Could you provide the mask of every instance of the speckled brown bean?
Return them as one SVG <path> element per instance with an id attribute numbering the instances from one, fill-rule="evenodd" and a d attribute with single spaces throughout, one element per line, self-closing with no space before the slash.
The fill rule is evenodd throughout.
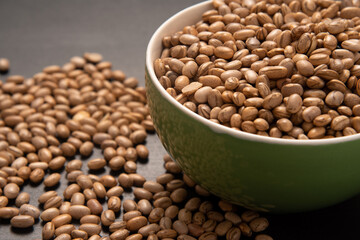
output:
<path id="1" fill-rule="evenodd" d="M 16 198 L 15 203 L 15 204 L 17 207 L 21 207 L 24 204 L 26 204 L 30 202 L 30 194 L 25 192 L 20 193 Z M 0 199 L 0 207 L 2 207 L 1 201 Z M 1 196 L 0 198 L 1 200 Z"/>
<path id="2" fill-rule="evenodd" d="M 124 191 L 125 190 L 121 187 L 119 186 L 115 186 L 111 188 L 107 191 L 106 195 L 109 199 L 111 196 L 115 196 L 120 197 Z"/>
<path id="3" fill-rule="evenodd" d="M 300 74 L 304 76 L 312 76 L 314 73 L 314 67 L 309 61 L 305 60 L 301 60 L 296 62 L 296 66 Z"/>
<path id="4" fill-rule="evenodd" d="M 54 173 L 45 178 L 44 183 L 45 186 L 48 187 L 52 187 L 58 184 L 60 180 L 61 176 L 59 173 Z"/>
<path id="5" fill-rule="evenodd" d="M 112 223 L 109 227 L 109 230 L 111 233 L 117 231 L 121 229 L 125 229 L 126 227 L 126 222 L 124 221 L 120 221 Z"/>
<path id="6" fill-rule="evenodd" d="M 49 163 L 50 162 L 52 158 L 52 154 L 50 150 L 46 148 L 43 148 L 38 151 L 38 156 L 40 161 Z"/>
<path id="7" fill-rule="evenodd" d="M 73 239 L 87 239 L 88 237 L 88 233 L 86 231 L 75 229 L 76 230 L 72 230 L 71 235 Z"/>
<path id="8" fill-rule="evenodd" d="M 227 240 L 239 240 L 241 236 L 241 231 L 238 227 L 234 227 L 232 228 L 227 232 L 226 237 Z"/>
<path id="9" fill-rule="evenodd" d="M 171 173 L 176 174 L 180 173 L 182 171 L 178 164 L 175 162 L 168 162 L 166 163 L 165 164 L 165 169 Z"/>
<path id="10" fill-rule="evenodd" d="M 71 198 L 75 193 L 80 192 L 81 188 L 79 185 L 74 183 L 75 184 L 71 184 L 64 190 L 63 195 L 65 199 L 71 199 Z"/>
<path id="11" fill-rule="evenodd" d="M 0 58 L 0 72 L 6 72 L 8 71 L 10 67 L 10 63 L 8 59 L 4 58 Z"/>
<path id="12" fill-rule="evenodd" d="M 258 234 L 255 238 L 255 240 L 272 240 L 274 239 L 270 236 L 266 234 Z"/>
<path id="13" fill-rule="evenodd" d="M 210 192 L 208 191 L 204 188 L 199 185 L 196 185 L 195 188 L 195 192 L 199 195 L 203 197 L 208 197 L 210 196 Z"/>
<path id="14" fill-rule="evenodd" d="M 93 214 L 96 215 L 100 215 L 102 213 L 103 209 L 103 208 L 100 202 L 96 199 L 91 199 L 87 201 L 87 206 L 90 210 L 92 215 Z"/>
<path id="15" fill-rule="evenodd" d="M 280 105 L 283 99 L 283 97 L 281 93 L 277 92 L 270 94 L 264 98 L 264 101 L 262 105 L 264 108 L 269 110 L 275 108 L 275 107 Z"/>
<path id="16" fill-rule="evenodd" d="M 133 179 L 133 182 L 134 186 L 140 187 L 144 186 L 143 185 L 146 181 L 145 177 L 139 174 L 135 173 L 132 173 L 128 175 Z"/>
<path id="17" fill-rule="evenodd" d="M 210 211 L 212 211 L 214 207 L 212 203 L 209 201 L 205 201 L 201 202 L 201 203 L 199 207 L 198 207 L 200 212 L 202 212 L 206 214 Z"/>
<path id="18" fill-rule="evenodd" d="M 166 173 L 162 174 L 158 176 L 157 175 L 156 181 L 157 183 L 162 184 L 166 184 L 172 180 L 174 179 L 174 175 L 169 173 Z"/>
<path id="19" fill-rule="evenodd" d="M 28 180 L 31 173 L 31 171 L 30 167 L 26 166 L 21 167 L 17 172 L 17 175 L 24 180 Z"/>
<path id="20" fill-rule="evenodd" d="M 253 236 L 252 235 L 252 231 L 248 224 L 244 222 L 242 223 L 240 223 L 239 226 L 240 229 L 242 234 L 243 235 L 247 237 Z"/>
<path id="21" fill-rule="evenodd" d="M 162 197 L 158 199 L 156 199 L 153 203 L 154 207 L 158 208 L 162 208 L 165 209 L 171 205 L 172 205 L 172 200 L 168 197 Z"/>
<path id="22" fill-rule="evenodd" d="M 148 217 L 149 222 L 152 223 L 158 223 L 162 217 L 163 217 L 165 212 L 164 209 L 160 208 L 154 208 L 150 213 Z"/>
<path id="23" fill-rule="evenodd" d="M 180 76 L 175 79 L 175 83 L 174 88 L 178 91 L 182 91 L 183 88 L 189 85 L 190 81 L 189 78 L 183 75 Z"/>
<path id="24" fill-rule="evenodd" d="M 159 192 L 155 194 L 154 193 L 153 199 L 156 200 L 163 197 L 168 197 L 170 196 L 170 192 L 168 191 L 161 191 L 163 192 Z"/>
<path id="25" fill-rule="evenodd" d="M 133 161 L 126 161 L 123 167 L 125 172 L 129 174 L 134 173 L 136 173 L 137 168 L 137 164 Z"/>
<path id="26" fill-rule="evenodd" d="M 135 201 L 130 199 L 127 199 L 123 201 L 123 207 L 125 211 L 125 212 L 137 210 L 138 208 L 138 207 Z"/>
<path id="27" fill-rule="evenodd" d="M 128 231 L 130 230 L 125 229 L 121 229 L 117 231 L 116 231 L 110 235 L 110 239 L 113 240 L 125 240 L 126 238 L 127 237 L 128 237 L 130 232 Z"/>
<path id="28" fill-rule="evenodd" d="M 160 226 L 157 224 L 156 223 L 152 223 L 142 227 L 138 230 L 138 234 L 139 233 L 144 237 L 148 237 L 151 233 L 155 233 L 159 231 L 160 230 Z"/>
<path id="29" fill-rule="evenodd" d="M 60 145 L 60 149 L 62 150 L 64 156 L 67 157 L 71 157 L 75 155 L 76 151 L 76 149 L 74 145 L 70 143 L 66 142 L 65 142 Z"/>
<path id="30" fill-rule="evenodd" d="M 107 188 L 111 188 L 117 185 L 117 183 L 116 178 L 111 175 L 107 174 L 108 175 L 104 175 L 100 178 L 101 179 L 96 181 L 98 181 L 102 184 Z"/>
<path id="31" fill-rule="evenodd" d="M 79 149 L 80 154 L 84 156 L 90 156 L 93 150 L 94 144 L 92 142 L 88 141 L 87 141 L 83 143 L 82 144 Z"/>
<path id="32" fill-rule="evenodd" d="M 235 225 L 237 225 L 241 223 L 242 221 L 241 217 L 236 213 L 234 212 L 229 212 L 231 211 L 227 212 L 226 212 L 224 216 L 226 220 L 232 221 L 231 222 Z"/>
<path id="33" fill-rule="evenodd" d="M 100 217 L 96 215 L 85 215 L 87 216 L 83 216 L 80 220 L 80 224 L 84 224 L 88 223 L 99 224 L 100 222 Z"/>
<path id="34" fill-rule="evenodd" d="M 184 234 L 188 234 L 189 231 L 188 226 L 182 221 L 178 220 L 173 223 L 173 228 L 179 235 Z"/>
<path id="35" fill-rule="evenodd" d="M 83 190 L 88 188 L 91 189 L 93 187 L 93 183 L 89 177 L 90 176 L 85 175 L 81 175 L 77 177 L 76 181 L 77 183 Z"/>
<path id="36" fill-rule="evenodd" d="M 147 224 L 147 218 L 143 216 L 136 216 L 138 217 L 131 218 L 131 219 L 127 221 L 126 225 L 128 230 L 132 231 L 136 231 Z"/>
<path id="37" fill-rule="evenodd" d="M 296 94 L 291 94 L 288 99 L 286 103 L 286 110 L 291 113 L 295 113 L 299 111 L 301 109 L 302 103 L 302 99 L 300 95 L 295 93 Z"/>
<path id="38" fill-rule="evenodd" d="M 96 159 L 91 159 L 87 164 L 88 168 L 91 170 L 99 170 L 105 167 L 106 165 L 106 160 L 101 158 L 94 158 Z"/>
<path id="39" fill-rule="evenodd" d="M 254 219 L 259 217 L 259 213 L 257 212 L 248 210 L 248 211 L 243 212 L 241 215 L 241 219 L 246 222 L 250 222 Z"/>
<path id="40" fill-rule="evenodd" d="M 59 235 L 53 240 L 71 240 L 72 239 L 70 235 L 71 234 L 63 233 Z"/>
<path id="41" fill-rule="evenodd" d="M 192 223 L 187 225 L 189 231 L 189 235 L 196 237 L 200 237 L 204 232 L 204 229 L 199 225 Z"/>
<path id="42" fill-rule="evenodd" d="M 57 236 L 64 233 L 69 234 L 71 234 L 72 231 L 75 230 L 75 226 L 72 224 L 65 224 L 63 225 L 62 225 L 56 228 L 55 231 L 55 235 Z"/>
<path id="43" fill-rule="evenodd" d="M 284 132 L 289 132 L 293 128 L 293 124 L 292 123 L 289 119 L 285 118 L 283 118 L 279 119 L 276 123 L 276 127 L 277 125 L 278 129 Z"/>
<path id="44" fill-rule="evenodd" d="M 164 190 L 164 188 L 160 183 L 152 181 L 146 181 L 143 186 L 144 188 L 145 189 L 153 193 L 156 193 Z"/>
<path id="45" fill-rule="evenodd" d="M 26 228 L 30 227 L 34 225 L 35 221 L 33 217 L 28 215 L 21 215 L 17 216 L 14 216 L 11 220 L 10 222 L 12 227 L 17 228 Z"/>
<path id="46" fill-rule="evenodd" d="M 105 198 L 106 194 L 106 190 L 104 186 L 104 185 L 99 182 L 94 182 L 93 186 L 93 190 L 95 193 L 98 199 L 99 198 Z"/>
<path id="47" fill-rule="evenodd" d="M 141 212 L 136 210 L 131 211 L 127 212 L 126 212 L 123 217 L 123 221 L 128 221 L 133 218 L 140 216 L 141 216 Z"/>
<path id="48" fill-rule="evenodd" d="M 48 167 L 50 167 L 48 168 L 54 171 L 61 169 L 65 164 L 66 160 L 67 159 L 61 156 L 60 156 L 53 158 L 49 163 Z"/>
<path id="49" fill-rule="evenodd" d="M 69 213 L 73 219 L 80 219 L 85 216 L 88 215 L 90 215 L 91 212 L 89 208 L 85 206 L 81 205 L 72 205 L 71 207 L 70 205 Z"/>
<path id="50" fill-rule="evenodd" d="M 29 164 L 29 168 L 33 171 L 37 169 L 40 169 L 44 171 L 48 168 L 48 163 L 44 162 L 33 162 Z"/>
<path id="51" fill-rule="evenodd" d="M 54 236 L 55 232 L 55 227 L 53 223 L 51 222 L 47 222 L 42 229 L 42 238 L 45 240 L 49 240 Z"/>
<path id="52" fill-rule="evenodd" d="M 176 238 L 177 234 L 177 232 L 175 230 L 171 229 L 163 229 L 165 230 L 161 230 L 158 232 L 156 234 L 159 239 L 170 238 Z"/>
<path id="53" fill-rule="evenodd" d="M 165 211 L 165 216 L 171 218 L 169 219 L 174 219 L 176 216 L 177 218 L 177 216 L 179 212 L 179 207 L 175 205 L 172 205 L 168 207 Z"/>
<path id="54" fill-rule="evenodd" d="M 138 202 L 138 208 L 140 212 L 144 215 L 149 215 L 152 209 L 152 206 L 150 202 L 148 201 L 150 200 L 142 199 Z"/>
<path id="55" fill-rule="evenodd" d="M 94 236 L 92 235 L 100 234 L 101 230 L 101 226 L 97 224 L 93 223 L 84 223 L 79 226 L 79 230 L 85 231 L 89 236 Z"/>
<path id="56" fill-rule="evenodd" d="M 0 208 L 5 207 L 7 206 L 8 202 L 8 198 L 4 196 L 0 196 Z M 15 205 L 18 207 L 20 206 Z"/>
<path id="57" fill-rule="evenodd" d="M 108 163 L 109 167 L 114 171 L 118 171 L 122 169 L 125 163 L 125 158 L 121 156 L 116 156 L 112 158 Z"/>
<path id="58" fill-rule="evenodd" d="M 316 127 L 312 128 L 308 131 L 307 136 L 310 139 L 320 139 L 324 137 L 326 132 L 326 129 L 323 127 Z"/>
<path id="59" fill-rule="evenodd" d="M 142 130 L 137 130 L 133 132 L 132 132 L 129 137 L 130 139 L 133 143 L 134 144 L 139 144 L 144 142 L 147 136 L 147 135 L 146 131 Z"/>
<path id="60" fill-rule="evenodd" d="M 70 206 L 71 208 L 71 203 L 67 201 L 63 201 L 65 202 L 62 202 L 59 208 L 60 214 L 69 214 Z"/>
<path id="61" fill-rule="evenodd" d="M 210 232 L 214 231 L 217 224 L 218 223 L 214 220 L 210 219 L 206 221 L 202 224 L 202 228 L 203 228 L 205 232 Z"/>
<path id="62" fill-rule="evenodd" d="M 199 238 L 199 240 L 216 240 L 217 238 L 217 237 L 216 233 L 212 232 L 206 232 L 202 234 Z"/>
<path id="63" fill-rule="evenodd" d="M 185 205 L 185 209 L 186 209 L 190 211 L 195 211 L 199 209 L 201 205 L 205 206 L 201 203 L 201 199 L 198 197 L 194 197 L 192 198 L 191 198 L 187 201 Z M 207 212 L 203 211 L 201 211 L 205 213 Z"/>
<path id="64" fill-rule="evenodd" d="M 233 114 L 234 115 L 236 112 L 236 108 L 232 106 L 227 106 L 229 107 L 226 107 L 220 110 L 219 114 L 218 115 L 218 119 L 221 123 L 225 123 L 229 122 Z"/>
<path id="65" fill-rule="evenodd" d="M 43 221 L 47 222 L 50 221 L 57 216 L 61 214 L 60 213 L 59 209 L 55 208 L 49 208 L 45 210 L 41 213 L 40 217 Z"/>
<path id="66" fill-rule="evenodd" d="M 249 223 L 249 225 L 252 231 L 255 232 L 260 232 L 265 230 L 269 225 L 269 223 L 267 219 L 262 217 L 258 217 L 260 218 L 256 218 Z"/>
<path id="67" fill-rule="evenodd" d="M 188 210 L 184 208 L 180 210 L 179 209 L 178 218 L 179 220 L 185 222 L 183 223 L 187 224 L 191 223 L 192 219 L 192 213 Z"/>
<path id="68" fill-rule="evenodd" d="M 3 207 L 1 208 L 0 209 L 0 218 L 3 219 L 10 219 L 19 214 L 19 210 L 17 208 L 13 207 Z"/>
<path id="69" fill-rule="evenodd" d="M 107 210 L 103 212 L 102 211 L 101 217 L 101 221 L 102 225 L 106 226 L 110 226 L 115 220 L 115 215 L 113 211 L 111 210 Z"/>
<path id="70" fill-rule="evenodd" d="M 232 227 L 232 223 L 231 222 L 226 220 L 226 221 L 221 222 L 217 225 L 215 229 L 215 233 L 219 236 L 225 236 L 226 234 L 230 229 Z"/>
<path id="71" fill-rule="evenodd" d="M 141 159 L 145 159 L 148 158 L 149 154 L 149 150 L 148 149 L 145 145 L 140 144 L 136 146 L 136 151 L 138 155 Z"/>
<path id="72" fill-rule="evenodd" d="M 94 235 L 88 238 L 88 240 L 102 240 L 102 237 L 100 235 L 96 234 L 94 234 Z M 104 239 L 106 240 L 110 239 L 111 238 L 107 237 L 108 239 Z"/>
<path id="73" fill-rule="evenodd" d="M 302 111 L 302 116 L 304 120 L 304 121 L 308 122 L 312 122 L 315 118 L 321 114 L 321 111 L 319 107 L 315 106 L 311 106 L 309 107 L 308 107 Z"/>
<path id="74" fill-rule="evenodd" d="M 133 190 L 134 196 L 138 199 L 144 199 L 151 200 L 153 196 L 153 194 L 149 191 L 143 188 L 136 188 Z"/>
<path id="75" fill-rule="evenodd" d="M 171 199 L 174 203 L 180 203 L 184 201 L 185 201 L 185 200 L 188 195 L 188 193 L 186 189 L 184 188 L 179 188 L 175 190 L 171 193 L 170 197 Z"/>
<path id="76" fill-rule="evenodd" d="M 129 175 L 125 173 L 121 173 L 118 178 L 118 179 L 120 186 L 125 187 L 123 188 L 128 188 L 133 186 L 133 180 Z"/>
<path id="77" fill-rule="evenodd" d="M 54 225 L 56 229 L 57 228 L 66 224 L 69 224 L 71 222 L 72 218 L 70 214 L 63 214 L 59 215 L 52 219 L 51 221 Z"/>
<path id="78" fill-rule="evenodd" d="M 108 203 L 108 209 L 114 211 L 115 213 L 120 211 L 121 207 L 121 202 L 120 198 L 116 196 L 113 196 L 109 198 Z"/>
<path id="79" fill-rule="evenodd" d="M 40 210 L 36 207 L 32 205 L 28 204 L 24 204 L 20 207 L 19 211 L 20 215 L 29 215 L 33 217 L 35 219 L 39 218 L 40 214 Z"/>
<path id="80" fill-rule="evenodd" d="M 340 116 L 336 116 L 336 117 L 332 119 L 331 126 L 332 129 L 336 131 L 338 131 L 342 130 L 346 127 L 350 126 L 350 120 L 347 116 L 341 115 Z"/>
<path id="81" fill-rule="evenodd" d="M 41 204 L 43 204 L 48 200 L 53 197 L 56 197 L 57 196 L 57 192 L 55 191 L 48 191 L 39 196 L 38 201 Z"/>
<path id="82" fill-rule="evenodd" d="M 206 214 L 208 218 L 214 220 L 218 222 L 222 222 L 224 219 L 224 217 L 220 212 L 216 211 L 210 211 Z"/>
<path id="83" fill-rule="evenodd" d="M 143 237 L 141 234 L 137 233 L 135 234 L 130 235 L 124 240 L 141 240 Z"/>
<path id="84" fill-rule="evenodd" d="M 93 63 L 97 63 L 101 61 L 102 61 L 103 57 L 101 54 L 94 52 L 86 52 L 83 54 L 83 58 L 87 61 Z"/>
<path id="85" fill-rule="evenodd" d="M 20 189 L 18 185 L 14 183 L 9 183 L 3 188 L 3 192 L 5 196 L 9 199 L 15 199 L 19 194 Z"/>
<path id="86" fill-rule="evenodd" d="M 154 62 L 154 69 L 157 77 L 160 78 L 160 77 L 165 75 L 166 71 L 165 69 L 165 65 L 161 59 L 156 59 Z"/>
<path id="87" fill-rule="evenodd" d="M 65 168 L 66 172 L 68 172 L 68 173 L 76 170 L 80 170 L 82 166 L 82 161 L 78 159 L 74 159 L 76 160 L 72 160 L 68 162 Z"/>

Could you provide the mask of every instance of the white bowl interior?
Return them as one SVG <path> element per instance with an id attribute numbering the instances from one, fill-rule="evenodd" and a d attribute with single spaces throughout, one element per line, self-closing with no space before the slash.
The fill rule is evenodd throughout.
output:
<path id="1" fill-rule="evenodd" d="M 184 113 L 190 116 L 196 121 L 203 123 L 214 131 L 223 134 L 228 134 L 237 138 L 266 143 L 273 144 L 296 145 L 316 145 L 335 144 L 360 139 L 360 134 L 329 139 L 303 140 L 284 139 L 262 136 L 245 132 L 232 129 L 219 124 L 214 123 L 191 111 L 183 106 L 168 94 L 158 81 L 153 68 L 153 62 L 160 57 L 162 49 L 162 38 L 167 35 L 174 33 L 183 29 L 183 27 L 197 23 L 201 18 L 202 13 L 208 10 L 213 9 L 211 1 L 206 1 L 187 8 L 174 15 L 161 25 L 152 36 L 148 45 L 146 55 L 146 63 L 151 80 L 157 89 L 162 95 L 165 98 Z"/>

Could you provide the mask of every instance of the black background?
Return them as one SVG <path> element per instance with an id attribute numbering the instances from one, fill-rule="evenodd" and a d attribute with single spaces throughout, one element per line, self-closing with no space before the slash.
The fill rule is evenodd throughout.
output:
<path id="1" fill-rule="evenodd" d="M 38 0 L 34 1 L 22 0 L 10 1 L 0 0 L 0 57 L 8 58 L 11 63 L 11 70 L 8 74 L 18 74 L 30 77 L 41 70 L 45 66 L 54 64 L 63 65 L 73 56 L 77 55 L 81 56 L 85 52 L 98 52 L 102 54 L 105 60 L 112 61 L 114 69 L 121 69 L 129 76 L 133 76 L 139 79 L 140 85 L 144 86 L 144 73 L 145 53 L 148 42 L 152 34 L 162 22 L 177 12 L 200 1 L 192 0 L 127 0 L 86 0 L 58 1 Z M 277 239 L 283 240 L 298 239 L 359 239 L 358 235 L 360 206 L 360 198 L 358 196 L 337 206 L 309 213 L 269 216 L 270 226 L 267 232 Z M 152 134 L 148 137 L 146 145 L 150 150 L 150 156 L 147 162 L 138 164 L 138 172 L 150 180 L 154 180 L 156 176 L 164 172 L 162 165 L 162 157 L 165 152 L 156 135 Z M 25 231 L 17 231 L 11 228 L 8 221 L 1 221 L 0 226 L 0 239 L 19 239 L 25 237 L 29 239 L 41 238 L 41 220 L 33 228 Z M 31 204 L 37 205 L 37 197 L 44 192 L 44 188 L 41 184 L 37 186 L 25 186 L 23 190 L 31 193 Z M 63 173 L 63 184 L 56 189 L 61 196 L 66 186 Z M 100 152 L 95 152 L 92 157 L 99 156 Z M 5 80 L 7 75 L 2 75 L 0 79 Z M 82 168 L 85 170 L 86 161 Z M 128 193 L 123 198 L 129 197 Z"/>

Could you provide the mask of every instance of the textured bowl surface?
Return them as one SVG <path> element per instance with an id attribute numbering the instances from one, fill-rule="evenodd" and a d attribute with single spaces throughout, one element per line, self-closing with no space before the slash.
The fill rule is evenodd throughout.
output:
<path id="1" fill-rule="evenodd" d="M 211 2 L 204 2 L 183 10 L 165 22 L 154 34 L 148 46 L 146 60 L 146 82 L 148 101 L 152 118 L 161 141 L 169 153 L 178 163 L 186 174 L 203 187 L 214 194 L 232 202 L 252 209 L 280 213 L 298 212 L 312 210 L 336 204 L 353 196 L 360 192 L 360 161 L 358 148 L 360 147 L 360 135 L 324 140 L 296 140 L 278 139 L 250 134 L 234 130 L 211 122 L 188 110 L 175 100 L 162 88 L 155 75 L 153 68 L 153 61 L 160 56 L 162 48 L 161 41 L 162 37 L 180 30 L 185 26 L 194 24 L 200 19 L 203 12 L 212 8 Z"/>

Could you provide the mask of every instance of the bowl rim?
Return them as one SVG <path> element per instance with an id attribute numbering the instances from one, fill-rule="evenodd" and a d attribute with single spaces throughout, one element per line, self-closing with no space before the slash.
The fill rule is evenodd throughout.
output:
<path id="1" fill-rule="evenodd" d="M 156 49 L 159 45 L 159 41 L 161 42 L 166 27 L 193 9 L 201 9 L 207 7 L 211 4 L 212 0 L 209 0 L 190 6 L 178 12 L 169 18 L 159 26 L 152 36 L 148 44 L 146 52 L 146 66 L 150 79 L 160 94 L 176 108 L 196 121 L 197 121 L 206 126 L 216 133 L 226 134 L 239 139 L 270 144 L 287 145 L 314 146 L 321 145 L 338 144 L 360 139 L 360 134 L 338 137 L 327 139 L 313 139 L 305 140 L 289 139 L 277 138 L 249 133 L 240 130 L 236 130 L 213 122 L 206 119 L 186 108 L 167 93 L 156 77 L 153 65 L 153 59 L 159 58 L 159 56 L 153 56 L 154 52 L 153 49 Z"/>

